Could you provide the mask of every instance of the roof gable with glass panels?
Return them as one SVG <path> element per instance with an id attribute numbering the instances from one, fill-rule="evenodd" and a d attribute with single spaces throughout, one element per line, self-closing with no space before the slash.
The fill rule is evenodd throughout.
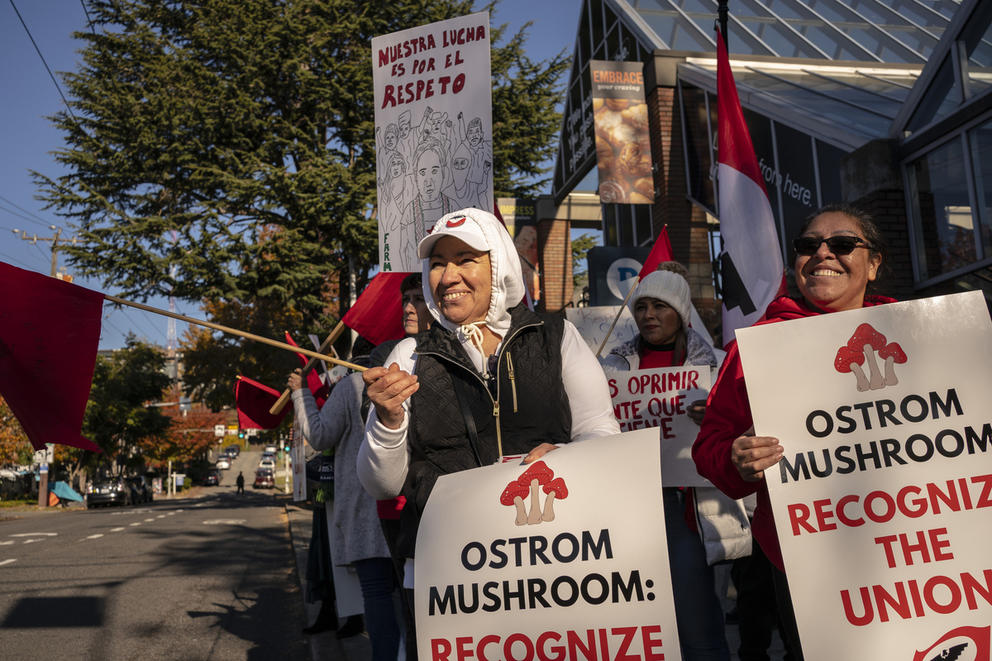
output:
<path id="1" fill-rule="evenodd" d="M 729 31 L 731 57 L 743 104 L 849 151 L 877 137 L 887 137 L 922 68 L 961 4 L 956 0 L 736 0 L 730 4 Z M 581 15 L 553 185 L 554 198 L 563 197 L 594 165 L 591 108 L 586 92 L 588 59 L 647 60 L 649 51 L 664 50 L 713 52 L 715 47 L 716 0 L 584 0 Z M 715 90 L 715 59 L 696 58 L 679 67 L 679 76 L 704 89 Z M 781 58 L 801 58 L 806 61 L 782 62 Z"/>

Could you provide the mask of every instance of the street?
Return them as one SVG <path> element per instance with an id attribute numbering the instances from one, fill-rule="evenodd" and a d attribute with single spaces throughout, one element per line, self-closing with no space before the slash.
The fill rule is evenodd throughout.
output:
<path id="1" fill-rule="evenodd" d="M 305 617 L 284 508 L 271 491 L 252 491 L 251 484 L 259 453 L 244 453 L 223 476 L 220 487 L 196 487 L 193 498 L 157 499 L 152 505 L 64 511 L 40 510 L 0 513 L 0 645 L 5 659 L 237 659 L 308 658 L 301 627 Z M 234 484 L 239 469 L 246 475 L 246 494 L 237 496 Z"/>

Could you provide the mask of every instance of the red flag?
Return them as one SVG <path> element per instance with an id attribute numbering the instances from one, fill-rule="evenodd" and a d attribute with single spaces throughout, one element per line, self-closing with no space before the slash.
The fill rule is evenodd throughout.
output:
<path id="1" fill-rule="evenodd" d="M 399 289 L 403 279 L 410 274 L 403 272 L 379 272 L 371 281 L 342 319 L 344 324 L 376 345 L 389 340 L 402 339 L 405 335 L 402 320 L 402 295 Z"/>
<path id="2" fill-rule="evenodd" d="M 737 328 L 750 326 L 763 315 L 767 306 L 785 287 L 782 251 L 773 214 L 740 104 L 724 41 L 718 30 L 717 35 L 718 57 L 718 195 L 723 252 L 720 257 L 723 300 L 723 340 L 725 345 L 734 339 Z"/>
<path id="3" fill-rule="evenodd" d="M 272 415 L 268 411 L 279 398 L 281 393 L 270 387 L 246 377 L 238 375 L 235 385 L 235 397 L 238 414 L 239 427 L 243 429 L 275 429 L 292 408 L 286 406 L 280 414 Z"/>
<path id="4" fill-rule="evenodd" d="M 103 294 L 70 283 L 19 268 L 0 262 L 0 391 L 36 450 L 50 442 L 100 452 L 100 447 L 81 436 L 82 422 L 91 385 L 100 335 Z"/>
<path id="5" fill-rule="evenodd" d="M 330 391 L 330 387 L 322 381 L 316 369 L 312 369 L 307 374 L 307 384 L 310 390 L 313 395 L 318 408 L 322 407 L 329 395 Z M 293 339 L 289 332 L 285 331 L 285 336 L 287 343 L 293 346 L 299 346 Z M 303 354 L 297 353 L 303 367 L 309 362 L 309 358 Z"/>
<path id="6" fill-rule="evenodd" d="M 664 226 L 656 239 L 654 244 L 638 275 L 638 279 L 642 279 L 650 273 L 656 270 L 659 264 L 665 261 L 670 261 L 674 259 L 671 245 L 666 226 Z"/>

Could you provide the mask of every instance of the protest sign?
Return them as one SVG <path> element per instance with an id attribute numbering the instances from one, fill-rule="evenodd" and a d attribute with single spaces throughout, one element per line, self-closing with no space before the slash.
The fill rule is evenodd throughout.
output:
<path id="1" fill-rule="evenodd" d="M 712 486 L 710 482 L 698 474 L 691 456 L 691 449 L 700 428 L 687 414 L 688 406 L 696 400 L 706 400 L 711 382 L 711 375 L 709 366 L 681 366 L 677 367 L 627 371 L 606 370 L 607 378 L 615 414 L 622 431 L 649 428 L 656 428 L 656 440 L 660 437 L 662 480 L 663 486 Z"/>
<path id="2" fill-rule="evenodd" d="M 672 660 L 680 657 L 666 545 L 656 430 L 643 430 L 566 445 L 529 465 L 504 463 L 442 476 L 435 485 L 421 519 L 416 550 L 415 587 L 418 657 L 432 661 L 538 659 L 600 660 L 605 659 Z"/>
<path id="3" fill-rule="evenodd" d="M 992 526 L 992 441 L 992 323 L 981 291 L 833 313 L 736 331 L 756 434 L 777 437 L 785 450 L 781 461 L 765 474 L 806 660 L 899 659 L 926 661 L 937 658 L 989 659 L 989 623 L 992 618 L 992 560 L 986 543 Z"/>
<path id="4" fill-rule="evenodd" d="M 608 332 L 620 306 L 593 306 L 595 307 L 566 308 L 566 317 L 577 329 L 583 339 L 594 353 L 597 350 Z M 637 329 L 629 310 L 625 307 L 603 350 L 602 356 L 608 355 L 612 349 L 624 343 L 632 341 L 637 336 Z"/>
<path id="5" fill-rule="evenodd" d="M 416 244 L 443 214 L 469 207 L 493 211 L 491 90 L 490 73 L 490 28 L 488 12 L 480 12 L 373 38 L 372 43 L 373 84 L 374 88 L 380 265 L 383 271 L 419 272 L 420 262 L 416 255 Z"/>

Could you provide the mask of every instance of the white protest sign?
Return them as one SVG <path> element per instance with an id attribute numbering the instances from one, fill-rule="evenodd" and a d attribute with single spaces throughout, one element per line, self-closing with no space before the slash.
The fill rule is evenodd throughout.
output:
<path id="1" fill-rule="evenodd" d="M 667 554 L 656 430 L 642 430 L 565 445 L 530 465 L 504 463 L 442 476 L 434 487 L 419 526 L 415 566 L 415 603 L 419 658 L 432 661 L 551 659 L 632 659 L 656 661 L 679 659 L 680 655 Z"/>
<path id="2" fill-rule="evenodd" d="M 581 336 L 594 353 L 596 352 L 607 334 L 620 306 L 592 306 L 579 308 L 566 308 L 566 318 L 575 325 Z M 623 306 L 621 315 L 602 352 L 601 356 L 607 356 L 612 349 L 622 344 L 633 340 L 637 334 L 637 329 L 633 319 L 627 307 Z"/>
<path id="3" fill-rule="evenodd" d="M 687 414 L 688 406 L 696 400 L 706 400 L 711 382 L 710 366 L 683 366 L 679 367 L 626 371 L 607 370 L 606 374 L 616 417 L 622 431 L 656 427 L 661 444 L 662 485 L 675 487 L 698 486 L 712 486 L 710 482 L 697 473 L 691 454 L 691 449 L 700 428 Z"/>
<path id="4" fill-rule="evenodd" d="M 372 54 L 375 113 L 380 266 L 383 271 L 420 272 L 420 261 L 416 255 L 416 244 L 443 214 L 469 207 L 493 211 L 493 176 L 489 12 L 480 12 L 373 38 Z"/>
<path id="5" fill-rule="evenodd" d="M 988 659 L 992 604 L 992 558 L 987 545 L 992 526 L 992 327 L 982 293 L 974 292 L 847 311 L 736 331 L 756 433 L 781 439 L 783 459 L 765 473 L 805 656 L 808 661 L 846 659 Z"/>

